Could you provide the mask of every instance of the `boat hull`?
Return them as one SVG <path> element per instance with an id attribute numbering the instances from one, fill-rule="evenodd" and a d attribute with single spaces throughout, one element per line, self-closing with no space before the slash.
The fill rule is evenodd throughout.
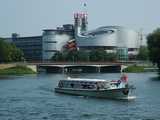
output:
<path id="1" fill-rule="evenodd" d="M 55 92 L 60 93 L 75 95 L 82 96 L 86 96 L 93 97 L 102 98 L 117 99 L 127 99 L 129 95 L 129 89 L 127 88 L 114 89 L 104 90 L 92 90 L 86 89 L 88 90 L 81 89 L 77 89 L 61 88 L 55 88 Z"/>

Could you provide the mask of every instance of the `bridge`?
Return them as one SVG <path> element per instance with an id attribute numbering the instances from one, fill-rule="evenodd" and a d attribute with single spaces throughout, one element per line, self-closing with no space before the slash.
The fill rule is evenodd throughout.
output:
<path id="1" fill-rule="evenodd" d="M 3 69 L 11 67 L 18 65 L 25 65 L 30 68 L 34 71 L 39 72 L 43 71 L 50 73 L 75 73 L 79 72 L 84 73 L 118 73 L 122 71 L 122 70 L 128 66 L 133 65 L 146 66 L 146 71 L 149 71 L 150 69 L 155 71 L 157 69 L 148 67 L 151 66 L 151 63 L 147 63 L 136 61 L 132 61 L 130 62 L 34 62 L 30 63 L 22 62 L 6 64 L 0 64 L 0 69 Z"/>
<path id="2" fill-rule="evenodd" d="M 46 71 L 48 73 L 75 73 L 79 72 L 84 73 L 118 73 L 122 71 L 122 70 L 125 66 L 119 63 L 84 63 L 80 62 L 82 63 L 36 63 L 38 70 L 39 71 Z"/>

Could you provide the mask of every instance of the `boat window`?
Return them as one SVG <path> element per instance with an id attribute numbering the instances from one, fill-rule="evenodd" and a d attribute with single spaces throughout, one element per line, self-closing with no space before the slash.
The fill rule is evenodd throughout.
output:
<path id="1" fill-rule="evenodd" d="M 63 82 L 61 80 L 58 85 L 59 87 L 63 87 Z"/>
<path id="2" fill-rule="evenodd" d="M 82 89 L 94 89 L 95 88 L 95 84 L 94 86 L 93 82 L 83 82 L 85 81 L 82 82 L 79 84 Z"/>
<path id="3" fill-rule="evenodd" d="M 69 85 L 73 88 L 74 88 L 74 84 L 72 83 Z"/>

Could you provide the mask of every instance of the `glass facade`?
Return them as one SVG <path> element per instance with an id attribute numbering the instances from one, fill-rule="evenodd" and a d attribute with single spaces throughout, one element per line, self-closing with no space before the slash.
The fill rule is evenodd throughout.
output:
<path id="1" fill-rule="evenodd" d="M 41 61 L 42 59 L 42 36 L 34 36 L 32 37 L 16 37 L 12 38 L 14 44 L 23 51 L 25 59 L 27 60 L 25 61 Z"/>
<path id="2" fill-rule="evenodd" d="M 128 48 L 117 48 L 117 55 L 119 60 L 126 61 L 128 60 Z"/>

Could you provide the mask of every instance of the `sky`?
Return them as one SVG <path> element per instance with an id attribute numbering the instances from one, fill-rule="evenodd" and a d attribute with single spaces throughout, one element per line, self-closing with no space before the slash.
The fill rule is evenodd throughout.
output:
<path id="1" fill-rule="evenodd" d="M 160 6 L 160 0 L 0 0 L 0 37 L 10 37 L 12 33 L 17 33 L 21 36 L 32 36 L 41 35 L 43 29 L 53 29 L 60 26 L 64 24 L 68 24 L 73 23 L 73 14 L 76 12 L 84 11 L 84 10 L 88 12 L 88 26 L 89 30 L 91 30 L 101 26 L 115 25 L 122 26 L 136 30 L 142 30 L 144 34 L 148 34 L 154 30 L 158 27 L 160 27 L 160 15 L 159 13 L 160 9 L 159 4 Z M 86 8 L 82 7 L 85 2 L 87 4 Z"/>

